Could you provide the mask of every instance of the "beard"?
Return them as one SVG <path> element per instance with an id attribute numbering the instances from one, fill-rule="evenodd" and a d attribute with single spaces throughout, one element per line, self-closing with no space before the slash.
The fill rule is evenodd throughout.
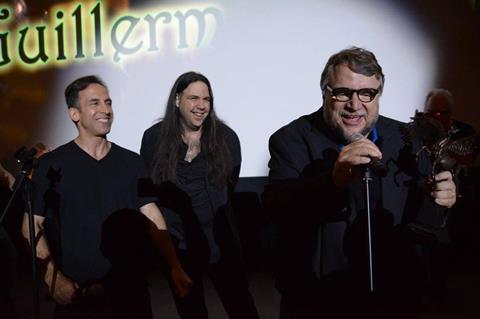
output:
<path id="1" fill-rule="evenodd" d="M 345 144 L 349 144 L 352 140 L 352 133 L 346 132 L 335 119 L 332 109 L 328 106 L 323 106 L 323 117 L 324 121 L 329 128 L 331 132 L 341 143 Z M 365 127 L 359 132 L 361 135 L 366 137 L 372 130 L 375 126 L 378 120 L 379 115 L 378 111 L 372 121 L 366 123 Z"/>

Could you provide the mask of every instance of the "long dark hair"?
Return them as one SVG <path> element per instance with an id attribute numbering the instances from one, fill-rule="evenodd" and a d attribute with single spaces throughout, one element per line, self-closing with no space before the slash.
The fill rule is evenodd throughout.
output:
<path id="1" fill-rule="evenodd" d="M 180 123 L 181 114 L 175 104 L 177 95 L 184 91 L 191 83 L 201 81 L 207 85 L 210 96 L 210 111 L 202 126 L 201 146 L 201 150 L 206 155 L 208 166 L 208 178 L 211 183 L 219 187 L 227 185 L 231 173 L 233 168 L 233 163 L 226 138 L 226 126 L 216 115 L 214 107 L 214 100 L 210 82 L 204 75 L 194 72 L 188 72 L 179 76 L 171 89 L 160 131 L 156 154 L 153 166 L 152 176 L 155 183 L 160 183 L 169 180 L 175 183 L 177 181 L 176 174 L 177 163 L 181 159 L 182 153 L 182 127 Z"/>

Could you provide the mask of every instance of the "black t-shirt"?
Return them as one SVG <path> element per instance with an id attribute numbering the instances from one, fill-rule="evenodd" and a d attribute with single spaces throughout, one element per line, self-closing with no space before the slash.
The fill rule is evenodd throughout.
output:
<path id="1" fill-rule="evenodd" d="M 177 178 L 179 186 L 182 190 L 188 194 L 192 202 L 192 207 L 206 237 L 210 250 L 209 262 L 213 264 L 219 261 L 220 257 L 220 250 L 214 236 L 214 222 L 215 214 L 212 207 L 207 189 L 207 159 L 204 153 L 200 152 L 191 162 L 180 160 L 177 166 Z M 181 158 L 184 158 L 188 149 L 187 145 L 183 145 Z"/>
<path id="2" fill-rule="evenodd" d="M 76 142 L 72 141 L 39 158 L 38 165 L 34 170 L 33 179 L 34 198 L 33 203 L 33 213 L 46 217 L 47 236 L 51 250 L 56 251 L 55 258 L 56 262 L 61 268 L 65 275 L 75 280 L 81 285 L 87 281 L 102 278 L 110 268 L 110 263 L 100 252 L 101 232 L 103 223 L 108 216 L 115 211 L 122 208 L 138 209 L 148 203 L 153 202 L 152 198 L 143 198 L 138 195 L 138 179 L 149 177 L 144 164 L 137 154 L 113 144 L 107 155 L 100 160 L 96 160 L 78 146 Z"/>
<path id="3" fill-rule="evenodd" d="M 206 183 L 207 179 L 207 160 L 204 153 L 201 152 L 190 162 L 180 159 L 177 165 L 177 180 L 180 188 L 189 195 L 192 201 L 192 205 L 200 223 L 203 226 L 211 224 L 214 217 L 214 213 L 208 195 Z M 182 153 L 182 157 L 183 159 L 187 149 L 185 145 L 185 149 Z"/>

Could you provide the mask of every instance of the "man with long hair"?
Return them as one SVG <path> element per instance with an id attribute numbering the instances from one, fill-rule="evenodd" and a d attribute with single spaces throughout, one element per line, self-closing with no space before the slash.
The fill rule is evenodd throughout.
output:
<path id="1" fill-rule="evenodd" d="M 189 295 L 184 298 L 174 297 L 178 312 L 182 318 L 208 318 L 208 313 L 205 304 L 202 280 L 204 272 L 209 275 L 230 318 L 259 318 L 248 285 L 247 279 L 243 269 L 240 254 L 238 237 L 235 229 L 230 203 L 230 197 L 238 179 L 241 161 L 240 144 L 236 133 L 222 122 L 215 114 L 213 94 L 209 80 L 201 74 L 194 72 L 188 72 L 181 75 L 174 84 L 170 93 L 163 120 L 145 131 L 142 141 L 141 153 L 151 171 L 162 208 L 165 213 L 169 230 L 176 244 L 178 255 L 184 268 L 193 281 L 193 285 Z"/>

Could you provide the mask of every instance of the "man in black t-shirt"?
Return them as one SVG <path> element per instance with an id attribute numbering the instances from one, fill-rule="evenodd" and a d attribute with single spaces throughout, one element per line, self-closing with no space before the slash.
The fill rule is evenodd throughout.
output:
<path id="1" fill-rule="evenodd" d="M 109 299 L 108 288 L 102 285 L 101 279 L 107 275 L 111 266 L 100 250 L 102 225 L 109 215 L 120 209 L 137 209 L 152 222 L 150 234 L 154 244 L 162 253 L 171 269 L 170 275 L 177 294 L 181 297 L 187 294 L 191 283 L 178 261 L 169 236 L 163 216 L 152 198 L 141 198 L 138 193 L 138 180 L 148 176 L 145 167 L 139 156 L 108 141 L 106 136 L 109 132 L 113 119 L 112 101 L 104 83 L 95 76 L 86 76 L 73 81 L 64 92 L 70 117 L 78 129 L 78 136 L 72 141 L 40 157 L 32 179 L 34 192 L 33 201 L 33 208 L 37 250 L 37 256 L 45 282 L 53 299 L 57 304 L 55 317 L 99 317 L 126 318 L 125 314 L 115 310 L 118 305 L 102 302 Z M 24 237 L 28 238 L 28 220 L 25 215 L 23 230 Z M 149 307 L 149 300 L 142 304 Z M 151 318 L 151 309 L 147 315 Z"/>

